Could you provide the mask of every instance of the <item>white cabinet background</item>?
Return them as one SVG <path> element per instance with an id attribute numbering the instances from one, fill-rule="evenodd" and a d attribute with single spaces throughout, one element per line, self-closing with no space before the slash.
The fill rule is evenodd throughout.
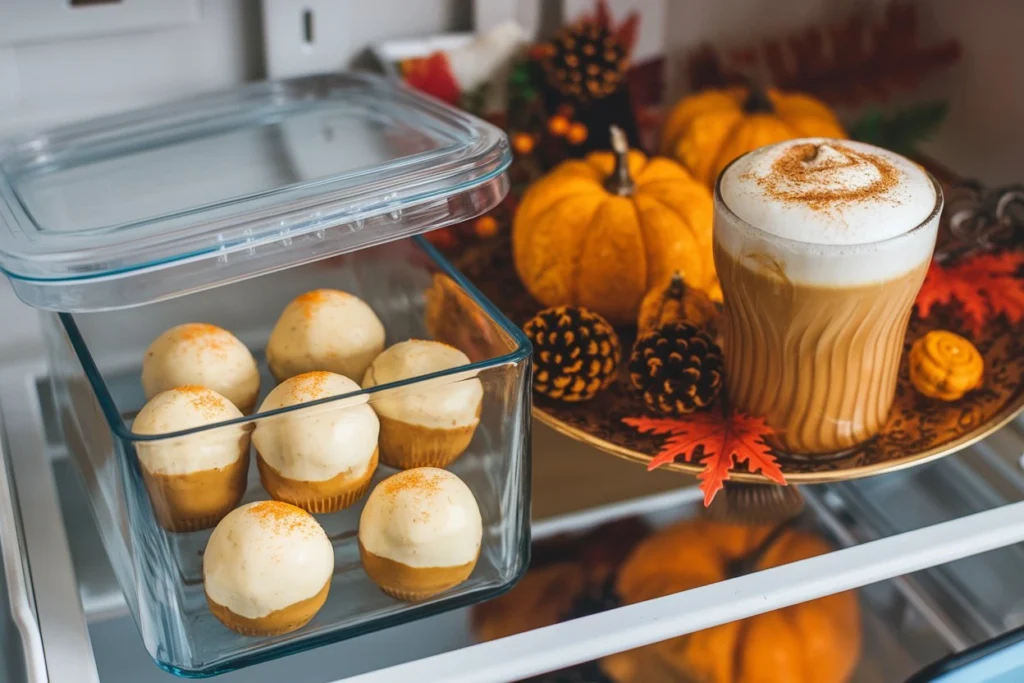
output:
<path id="1" fill-rule="evenodd" d="M 196 91 L 220 88 L 266 75 L 267 58 L 275 49 L 263 45 L 264 19 L 302 36 L 302 9 L 314 10 L 316 41 L 328 45 L 340 68 L 376 40 L 469 29 L 475 20 L 484 25 L 512 15 L 534 28 L 542 15 L 571 14 L 591 5 L 585 0 L 547 0 L 372 0 L 264 0 L 172 0 L 185 9 L 168 18 L 95 22 L 108 28 L 77 37 L 66 25 L 76 17 L 101 12 L 142 12 L 153 0 L 123 0 L 112 5 L 71 7 L 72 0 L 0 0 L 0 134 L 178 97 Z M 1024 3 L 1017 0 L 924 0 L 920 3 L 924 39 L 954 35 L 965 47 L 960 65 L 925 84 L 922 96 L 948 98 L 954 105 L 942 134 L 929 147 L 929 151 L 955 169 L 993 184 L 1024 180 L 1024 60 L 1017 50 L 1024 24 Z M 641 29 L 640 56 L 665 50 L 668 56 L 670 91 L 679 92 L 686 86 L 679 67 L 687 50 L 702 41 L 739 42 L 843 14 L 861 3 L 849 0 L 612 0 L 613 11 L 621 16 L 628 7 L 639 7 L 649 19 Z M 72 16 L 55 18 L 49 38 L 46 27 L 29 32 L 14 25 L 25 3 Z M 870 5 L 885 0 L 859 0 Z"/>
<path id="2" fill-rule="evenodd" d="M 102 5 L 72 7 L 73 0 L 0 0 L 0 136 L 177 98 L 199 91 L 223 88 L 271 74 L 292 74 L 307 66 L 319 70 L 341 68 L 359 60 L 373 42 L 488 26 L 513 17 L 532 31 L 593 7 L 592 0 L 245 0 L 121 0 Z M 931 78 L 914 97 L 948 99 L 953 107 L 940 135 L 924 149 L 959 173 L 996 185 L 1024 181 L 1024 59 L 1018 51 L 1024 25 L 1024 0 L 919 0 L 923 41 L 955 36 L 964 47 L 962 60 L 950 70 Z M 608 0 L 618 18 L 634 7 L 643 13 L 637 49 L 639 58 L 666 53 L 669 98 L 685 91 L 685 57 L 689 50 L 705 41 L 729 46 L 844 15 L 861 5 L 879 6 L 884 0 Z M 0 361 L 38 353 L 38 330 L 34 316 L 22 311 L 17 323 L 0 332 Z M 0 311 L 20 310 L 5 277 L 0 279 Z M 313 12 L 313 46 L 305 45 L 303 11 Z"/>

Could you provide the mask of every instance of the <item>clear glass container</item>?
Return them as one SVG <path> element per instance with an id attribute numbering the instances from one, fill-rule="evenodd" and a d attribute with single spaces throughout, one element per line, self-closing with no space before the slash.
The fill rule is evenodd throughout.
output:
<path id="1" fill-rule="evenodd" d="M 379 77 L 353 74 L 328 74 L 262 83 L 25 136 L 0 144 L 0 269 L 7 274 L 17 295 L 34 307 L 62 311 L 104 310 L 148 303 L 386 242 L 465 220 L 492 208 L 507 193 L 511 155 L 505 134 L 488 123 Z"/>
<path id="2" fill-rule="evenodd" d="M 525 337 L 425 243 L 404 238 L 472 218 L 494 207 L 508 190 L 509 145 L 503 132 L 486 122 L 383 78 L 353 74 L 328 74 L 262 83 L 0 142 L 0 267 L 22 300 L 45 311 L 53 388 L 65 440 L 83 478 L 106 552 L 147 649 L 160 666 L 179 675 L 209 675 L 488 598 L 513 584 L 528 558 L 530 346 Z M 176 443 L 228 425 L 245 430 L 283 413 L 302 420 L 394 395 L 478 379 L 484 390 L 479 422 L 467 451 L 448 468 L 467 483 L 482 510 L 483 538 L 479 561 L 467 582 L 416 605 L 399 602 L 379 591 L 362 570 L 356 536 L 362 504 L 319 518 L 335 548 L 335 569 L 327 603 L 311 622 L 292 634 L 246 638 L 221 625 L 207 607 L 203 584 L 203 553 L 211 532 L 169 533 L 157 523 L 138 461 L 138 445 Z M 230 330 L 251 349 L 261 364 L 263 397 L 274 387 L 262 352 L 278 315 L 296 295 L 321 288 L 343 289 L 365 300 L 384 324 L 389 345 L 412 338 L 436 339 L 462 349 L 471 361 L 462 367 L 196 429 L 155 436 L 134 435 L 131 423 L 145 402 L 140 376 L 143 354 L 156 337 L 176 324 L 205 321 Z M 251 465 L 243 503 L 268 497 Z M 374 483 L 394 472 L 381 466 Z"/>
<path id="3" fill-rule="evenodd" d="M 210 675 L 400 623 L 495 596 L 516 581 L 529 558 L 529 344 L 522 333 L 487 302 L 424 241 L 417 239 L 396 242 L 147 306 L 111 311 L 46 315 L 53 392 L 66 442 L 83 476 L 104 545 L 148 651 L 160 666 L 179 675 Z M 364 397 L 371 401 L 403 391 L 479 378 L 485 388 L 480 421 L 468 451 L 448 467 L 471 488 L 481 508 L 484 533 L 479 562 L 468 581 L 426 602 L 412 604 L 395 601 L 376 588 L 361 568 L 356 536 L 362 503 L 333 514 L 317 515 L 335 547 L 335 571 L 327 603 L 310 624 L 293 633 L 272 637 L 245 637 L 232 632 L 215 619 L 207 607 L 202 583 L 202 553 L 211 531 L 168 533 L 156 522 L 135 452 L 138 442 L 181 438 L 229 423 L 168 435 L 144 437 L 131 433 L 132 419 L 145 402 L 140 380 L 141 359 L 149 343 L 169 326 L 192 321 L 212 321 L 236 334 L 258 357 L 263 381 L 261 399 L 274 385 L 261 353 L 278 314 L 296 295 L 325 285 L 353 293 L 367 302 L 385 325 L 388 345 L 411 338 L 440 340 L 462 349 L 472 361 L 468 366 L 278 411 L 312 415 L 320 411 L 341 410 Z M 252 465 L 243 503 L 268 498 Z M 258 413 L 232 422 L 252 427 L 270 416 Z M 381 465 L 373 484 L 395 472 Z"/>

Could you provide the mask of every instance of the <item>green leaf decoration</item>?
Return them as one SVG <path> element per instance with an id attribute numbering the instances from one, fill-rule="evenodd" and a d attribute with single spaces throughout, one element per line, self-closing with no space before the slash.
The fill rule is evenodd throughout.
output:
<path id="1" fill-rule="evenodd" d="M 869 110 L 850 126 L 850 134 L 853 139 L 879 146 L 904 155 L 914 155 L 919 145 L 934 136 L 948 115 L 949 105 L 944 100 L 917 104 L 889 113 L 876 109 Z"/>
<path id="2" fill-rule="evenodd" d="M 465 110 L 478 116 L 482 116 L 486 113 L 484 110 L 485 104 L 493 86 L 489 83 L 485 82 L 472 91 L 463 92 L 461 97 L 460 106 Z"/>

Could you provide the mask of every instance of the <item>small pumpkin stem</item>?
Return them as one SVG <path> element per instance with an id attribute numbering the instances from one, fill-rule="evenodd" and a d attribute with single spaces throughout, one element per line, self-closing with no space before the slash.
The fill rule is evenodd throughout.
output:
<path id="1" fill-rule="evenodd" d="M 635 184 L 629 172 L 628 155 L 629 150 L 627 137 L 620 127 L 612 125 L 610 129 L 610 137 L 612 150 L 615 155 L 615 167 L 605 184 L 606 189 L 610 192 L 619 196 L 631 196 L 635 190 Z"/>
<path id="2" fill-rule="evenodd" d="M 726 562 L 726 577 L 735 578 L 746 575 L 754 571 L 763 557 L 780 538 L 786 532 L 792 527 L 797 518 L 793 517 L 775 526 L 761 542 L 747 553 L 739 557 Z"/>
<path id="3" fill-rule="evenodd" d="M 761 113 L 766 114 L 770 114 L 774 113 L 774 106 L 767 94 L 767 90 L 758 85 L 753 84 L 749 86 L 748 95 L 743 105 L 743 110 L 749 114 Z"/>
<path id="4" fill-rule="evenodd" d="M 686 286 L 682 274 L 678 270 L 673 272 L 666 294 L 670 298 L 678 300 L 681 300 L 685 293 Z"/>

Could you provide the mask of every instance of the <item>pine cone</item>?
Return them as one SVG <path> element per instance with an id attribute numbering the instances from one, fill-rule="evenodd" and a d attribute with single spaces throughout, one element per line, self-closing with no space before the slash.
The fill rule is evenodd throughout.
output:
<path id="1" fill-rule="evenodd" d="M 533 387 L 538 393 L 567 402 L 576 402 L 590 399 L 614 380 L 621 355 L 620 343 L 614 330 L 604 318 L 582 307 L 562 306 L 541 311 L 523 327 L 534 346 L 534 364 Z"/>
<path id="2" fill-rule="evenodd" d="M 670 323 L 636 341 L 629 363 L 630 380 L 634 387 L 643 392 L 644 399 L 650 409 L 670 415 L 683 415 L 711 405 L 720 392 L 723 376 L 723 360 L 721 350 L 708 335 L 689 323 Z"/>
<path id="3" fill-rule="evenodd" d="M 629 63 L 627 51 L 618 39 L 608 28 L 593 21 L 585 21 L 565 28 L 545 46 L 545 55 L 542 64 L 548 83 L 562 95 L 583 103 L 602 98 L 615 92 L 624 78 Z"/>

